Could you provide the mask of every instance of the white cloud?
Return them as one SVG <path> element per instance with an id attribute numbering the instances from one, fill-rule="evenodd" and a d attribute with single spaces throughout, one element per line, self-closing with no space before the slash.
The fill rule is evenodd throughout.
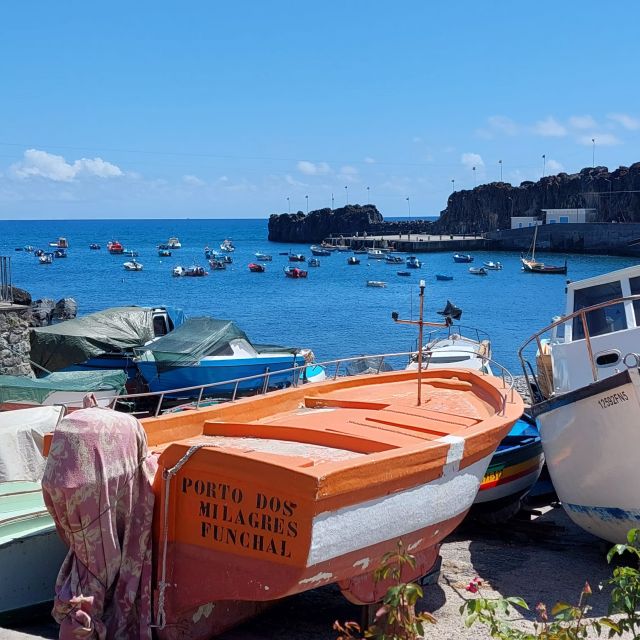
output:
<path id="1" fill-rule="evenodd" d="M 607 115 L 608 119 L 620 125 L 624 128 L 630 130 L 636 130 L 640 128 L 640 120 L 631 116 L 627 114 L 617 113 Z"/>
<path id="2" fill-rule="evenodd" d="M 367 164 L 375 164 L 376 162 L 377 161 L 373 158 L 368 156 L 364 158 L 364 162 Z"/>
<path id="3" fill-rule="evenodd" d="M 606 133 L 600 133 L 598 134 L 581 136 L 578 140 L 578 142 L 586 146 L 589 146 L 593 144 L 593 139 L 595 139 L 596 146 L 613 146 L 621 144 L 621 140 L 612 134 Z"/>
<path id="4" fill-rule="evenodd" d="M 571 116 L 568 122 L 571 127 L 577 129 L 593 129 L 598 126 L 593 117 L 589 115 L 584 115 L 582 116 Z"/>
<path id="5" fill-rule="evenodd" d="M 471 153 L 463 153 L 461 157 L 461 163 L 468 168 L 471 169 L 474 167 L 479 168 L 484 166 L 484 162 L 482 158 L 479 154 L 475 153 Z"/>
<path id="6" fill-rule="evenodd" d="M 518 134 L 518 127 L 513 120 L 506 116 L 497 115 L 489 117 L 487 121 L 491 130 L 511 136 Z"/>
<path id="7" fill-rule="evenodd" d="M 306 175 L 322 175 L 330 173 L 331 169 L 329 165 L 326 162 L 316 163 L 303 160 L 297 163 L 297 170 Z"/>
<path id="8" fill-rule="evenodd" d="M 119 167 L 98 157 L 92 159 L 84 158 L 75 161 L 71 164 L 67 162 L 63 156 L 52 154 L 45 151 L 34 149 L 29 149 L 24 152 L 23 160 L 12 165 L 10 169 L 14 176 L 21 179 L 28 179 L 34 177 L 40 177 L 59 182 L 72 182 L 76 177 L 89 176 L 104 178 L 119 177 L 124 175 Z"/>
<path id="9" fill-rule="evenodd" d="M 203 180 L 194 175 L 187 174 L 183 176 L 183 182 L 188 185 L 193 186 L 200 187 L 206 184 Z"/>
<path id="10" fill-rule="evenodd" d="M 565 171 L 564 166 L 559 162 L 555 160 L 551 159 L 546 159 L 546 171 L 548 175 L 553 175 Z"/>
<path id="11" fill-rule="evenodd" d="M 343 180 L 350 182 L 356 181 L 358 177 L 358 169 L 350 165 L 346 165 L 341 167 L 338 177 Z"/>
<path id="12" fill-rule="evenodd" d="M 551 116 L 549 116 L 545 119 L 537 122 L 534 126 L 534 132 L 539 135 L 547 137 L 561 137 L 567 134 L 567 129 Z"/>

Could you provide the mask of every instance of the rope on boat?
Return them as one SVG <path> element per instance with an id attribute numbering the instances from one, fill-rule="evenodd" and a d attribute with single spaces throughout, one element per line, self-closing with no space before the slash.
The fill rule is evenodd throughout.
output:
<path id="1" fill-rule="evenodd" d="M 166 581 L 166 568 L 168 537 L 168 516 L 171 479 L 176 475 L 193 454 L 203 447 L 210 446 L 209 444 L 200 444 L 191 446 L 178 462 L 172 468 L 163 470 L 164 490 L 164 507 L 162 530 L 162 553 L 161 576 L 158 586 L 157 624 L 150 626 L 161 629 L 164 629 L 166 625 L 166 616 L 164 608 L 165 596 L 165 590 L 168 585 Z"/>

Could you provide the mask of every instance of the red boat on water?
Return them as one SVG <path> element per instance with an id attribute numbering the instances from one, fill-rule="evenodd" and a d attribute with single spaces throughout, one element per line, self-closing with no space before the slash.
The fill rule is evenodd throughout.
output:
<path id="1" fill-rule="evenodd" d="M 261 264 L 251 262 L 248 266 L 248 267 L 251 272 L 257 273 L 261 273 L 266 271 L 265 267 Z"/>
<path id="2" fill-rule="evenodd" d="M 284 272 L 286 277 L 297 279 L 302 278 L 307 278 L 308 272 L 305 270 L 300 269 L 296 267 L 285 267 Z"/>
<path id="3" fill-rule="evenodd" d="M 117 241 L 110 241 L 107 245 L 107 249 L 110 254 L 118 255 L 124 253 L 124 248 L 122 244 Z"/>

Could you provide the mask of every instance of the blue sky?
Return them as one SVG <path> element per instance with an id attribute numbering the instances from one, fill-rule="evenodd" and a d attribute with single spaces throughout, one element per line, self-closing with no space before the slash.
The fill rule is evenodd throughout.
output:
<path id="1" fill-rule="evenodd" d="M 299 2 L 31 2 L 4 3 L 0 20 L 0 218 L 157 217 L 262 217 L 290 210 L 312 209 L 346 202 L 375 202 L 385 216 L 406 215 L 419 216 L 440 213 L 455 181 L 456 190 L 499 179 L 501 159 L 504 180 L 515 184 L 541 176 L 545 154 L 547 174 L 590 167 L 595 137 L 595 162 L 612 168 L 640 160 L 640 84 L 637 79 L 639 4 L 630 1 L 605 4 L 593 1 L 485 2 Z"/>

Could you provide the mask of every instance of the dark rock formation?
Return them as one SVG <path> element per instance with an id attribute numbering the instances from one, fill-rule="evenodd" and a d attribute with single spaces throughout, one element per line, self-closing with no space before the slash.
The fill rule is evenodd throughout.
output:
<path id="1" fill-rule="evenodd" d="M 25 290 L 17 287 L 11 286 L 11 294 L 13 303 L 16 304 L 29 306 L 32 302 L 31 294 Z"/>
<path id="2" fill-rule="evenodd" d="M 537 182 L 526 181 L 515 187 L 508 183 L 499 182 L 482 185 L 472 190 L 457 191 L 449 197 L 446 210 L 442 211 L 440 219 L 434 223 L 433 233 L 465 233 L 482 232 L 510 228 L 510 217 L 541 215 L 542 208 L 595 208 L 598 212 L 596 221 L 601 222 L 619 221 L 624 222 L 640 222 L 640 162 L 628 167 L 622 166 L 610 173 L 606 167 L 585 168 L 575 175 L 563 173 L 543 178 Z"/>
<path id="3" fill-rule="evenodd" d="M 46 299 L 39 299 L 33 302 L 31 309 L 31 316 L 30 325 L 34 327 L 39 327 L 51 325 L 51 322 L 56 304 L 52 299 L 44 298 Z"/>
<path id="4" fill-rule="evenodd" d="M 56 303 L 53 313 L 54 319 L 62 321 L 72 319 L 77 316 L 78 305 L 74 298 L 63 298 Z"/>
<path id="5" fill-rule="evenodd" d="M 331 235 L 353 235 L 357 232 L 362 233 L 369 230 L 370 225 L 382 222 L 383 218 L 375 205 L 349 205 L 334 210 L 327 208 L 313 211 L 306 215 L 300 211 L 294 214 L 274 214 L 270 216 L 268 225 L 269 241 L 284 242 L 311 243 L 320 242 L 325 238 Z"/>

